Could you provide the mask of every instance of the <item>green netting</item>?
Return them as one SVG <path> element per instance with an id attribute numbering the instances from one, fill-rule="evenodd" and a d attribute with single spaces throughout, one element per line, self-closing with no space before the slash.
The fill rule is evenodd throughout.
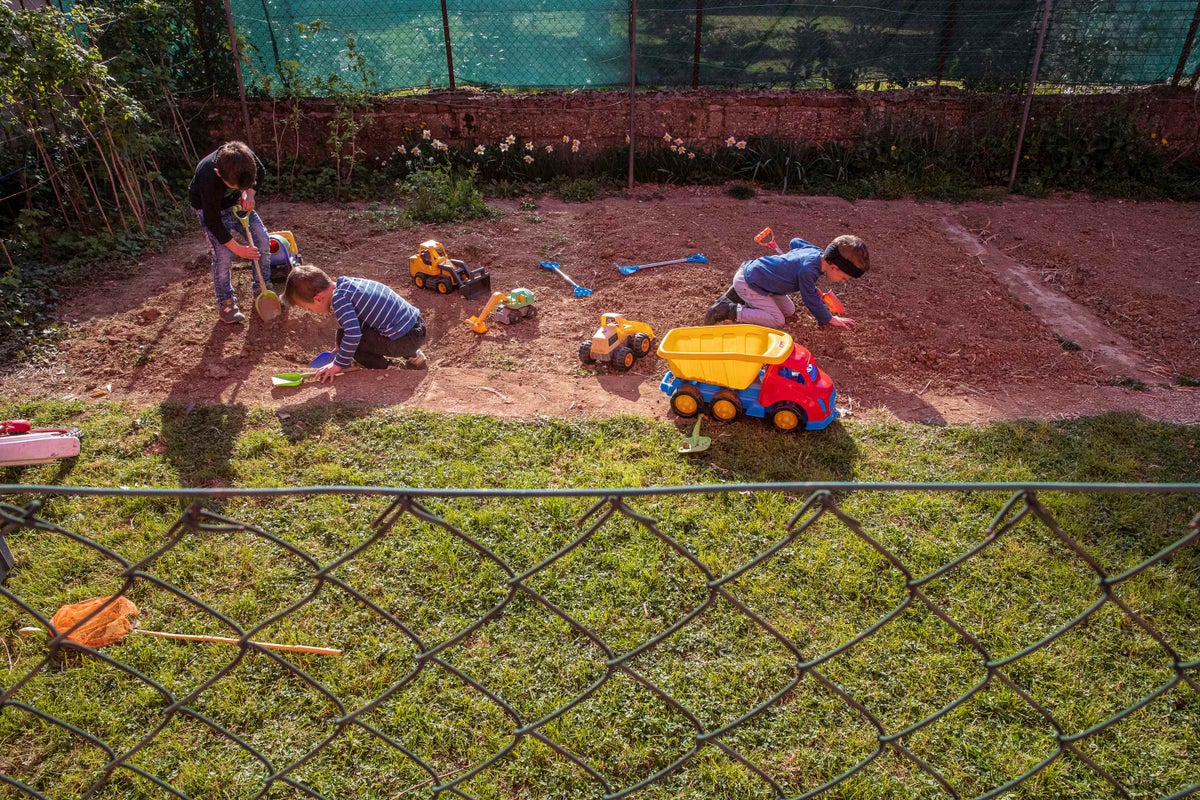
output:
<path id="1" fill-rule="evenodd" d="M 639 85 L 650 87 L 880 88 L 931 82 L 955 83 L 971 89 L 1010 89 L 1024 84 L 1035 51 L 1045 6 L 1040 0 L 901 0 L 887 4 L 852 5 L 836 2 L 762 2 L 758 0 L 652 0 L 637 4 L 637 65 Z M 351 76 L 359 62 L 381 91 L 466 86 L 522 88 L 621 87 L 628 84 L 630 0 L 447 0 L 445 17 L 437 0 L 345 3 L 341 0 L 233 0 L 236 23 L 250 43 L 258 73 L 249 82 L 263 88 L 263 76 L 277 76 L 280 61 L 306 92 L 318 94 L 330 75 Z M 1200 48 L 1189 47 L 1198 0 L 1058 0 L 1054 5 L 1040 69 L 1042 82 L 1078 85 L 1120 85 L 1162 83 L 1180 73 L 1188 79 L 1200 68 Z"/>

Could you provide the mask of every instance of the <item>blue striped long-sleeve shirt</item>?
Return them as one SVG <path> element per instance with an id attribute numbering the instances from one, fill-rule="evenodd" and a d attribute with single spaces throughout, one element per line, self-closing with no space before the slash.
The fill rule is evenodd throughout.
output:
<path id="1" fill-rule="evenodd" d="M 342 276 L 336 278 L 331 303 L 332 310 L 344 335 L 334 357 L 334 363 L 343 368 L 349 366 L 361 340 L 363 328 L 373 328 L 389 339 L 397 339 L 409 331 L 420 318 L 419 310 L 386 285 L 369 279 Z"/>

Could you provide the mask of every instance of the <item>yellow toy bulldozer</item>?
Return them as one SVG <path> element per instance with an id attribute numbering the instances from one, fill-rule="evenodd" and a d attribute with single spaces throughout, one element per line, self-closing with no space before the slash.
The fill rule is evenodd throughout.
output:
<path id="1" fill-rule="evenodd" d="M 410 257 L 409 266 L 413 282 L 419 288 L 428 288 L 444 295 L 457 289 L 464 298 L 469 299 L 490 294 L 491 290 L 491 276 L 483 268 L 471 269 L 461 260 L 451 259 L 447 256 L 444 246 L 436 240 L 429 240 L 420 244 L 418 252 Z"/>
<path id="2" fill-rule="evenodd" d="M 617 313 L 602 313 L 600 327 L 590 340 L 584 341 L 579 347 L 579 357 L 584 365 L 591 365 L 598 361 L 607 362 L 611 368 L 623 371 L 629 370 L 637 358 L 641 358 L 651 352 L 655 337 L 653 330 L 648 324 L 625 319 Z"/>

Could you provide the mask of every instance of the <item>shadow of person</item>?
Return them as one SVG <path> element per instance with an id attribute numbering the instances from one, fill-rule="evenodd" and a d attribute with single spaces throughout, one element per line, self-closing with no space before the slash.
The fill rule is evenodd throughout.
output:
<path id="1" fill-rule="evenodd" d="M 165 455 L 175 468 L 182 486 L 206 488 L 228 486 L 234 479 L 229 463 L 237 439 L 245 425 L 247 410 L 237 399 L 242 385 L 252 372 L 261 349 L 250 344 L 256 335 L 263 334 L 252 320 L 240 325 L 214 324 L 197 362 L 177 371 L 178 377 L 161 405 L 162 435 L 166 448 Z"/>

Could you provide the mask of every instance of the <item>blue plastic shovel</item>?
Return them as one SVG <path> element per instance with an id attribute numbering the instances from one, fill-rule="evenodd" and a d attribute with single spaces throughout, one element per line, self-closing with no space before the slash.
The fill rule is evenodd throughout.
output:
<path id="1" fill-rule="evenodd" d="M 698 253 L 688 257 L 639 265 L 626 265 L 614 264 L 622 275 L 630 275 L 642 269 L 680 263 L 707 263 L 708 259 L 702 254 Z"/>
<path id="2" fill-rule="evenodd" d="M 539 266 L 554 272 L 564 279 L 573 286 L 573 293 L 575 297 L 585 297 L 594 294 L 592 290 L 581 286 L 562 271 L 558 262 L 550 261 L 539 262 Z"/>

